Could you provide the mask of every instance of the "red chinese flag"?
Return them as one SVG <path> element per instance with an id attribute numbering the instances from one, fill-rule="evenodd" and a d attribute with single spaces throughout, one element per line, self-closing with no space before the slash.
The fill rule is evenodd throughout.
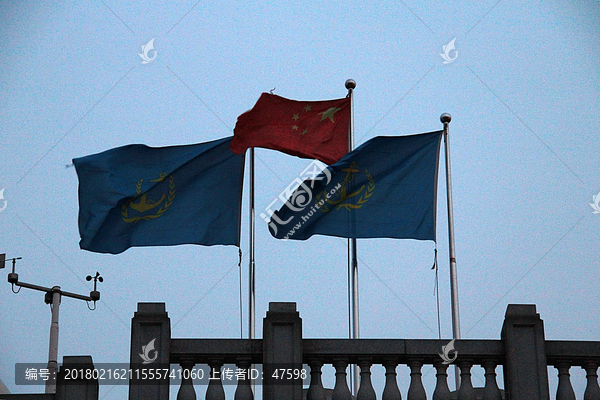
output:
<path id="1" fill-rule="evenodd" d="M 233 152 L 237 154 L 244 153 L 248 147 L 259 147 L 276 150 L 295 156 L 320 160 L 327 164 L 333 164 L 343 157 L 348 151 L 348 144 L 350 113 L 350 98 L 345 98 L 326 101 L 298 101 L 286 99 L 273 94 L 263 93 L 253 108 L 239 116 L 234 131 L 234 137 L 230 147 Z"/>

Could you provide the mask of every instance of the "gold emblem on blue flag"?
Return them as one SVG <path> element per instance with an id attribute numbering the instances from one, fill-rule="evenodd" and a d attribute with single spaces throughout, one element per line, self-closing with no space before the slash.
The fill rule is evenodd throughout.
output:
<path id="1" fill-rule="evenodd" d="M 155 148 L 137 144 L 120 147 L 73 160 L 79 179 L 79 216 L 80 248 L 101 253 L 119 254 L 131 247 L 154 246 L 168 246 L 184 244 L 215 245 L 240 245 L 241 200 L 244 171 L 244 154 L 236 155 L 229 149 L 232 137 L 199 144 Z"/>
<path id="2" fill-rule="evenodd" d="M 317 177 L 306 179 L 277 212 L 273 213 L 269 222 L 269 229 L 274 238 L 304 240 L 316 234 L 349 238 L 389 238 L 427 240 L 435 240 L 435 224 L 438 162 L 442 131 L 404 136 L 382 136 L 371 139 L 330 166 Z M 296 198 L 312 198 L 305 188 L 311 188 L 315 196 L 310 208 L 301 207 L 294 202 Z"/>
<path id="3" fill-rule="evenodd" d="M 315 196 L 317 205 L 321 205 L 318 209 L 323 212 L 328 212 L 333 209 L 338 210 L 341 208 L 348 210 L 357 209 L 363 207 L 368 201 L 375 191 L 375 181 L 371 174 L 365 169 L 363 173 L 368 180 L 368 184 L 362 184 L 359 188 L 355 189 L 352 184 L 354 182 L 356 173 L 362 173 L 356 162 L 352 162 L 348 168 L 343 168 L 341 171 L 345 172 L 345 176 L 338 189 L 333 192 L 326 189 Z"/>
<path id="4" fill-rule="evenodd" d="M 176 193 L 173 175 L 169 175 L 168 193 L 162 193 L 162 196 L 156 201 L 148 197 L 148 192 L 142 192 L 144 178 L 140 179 L 136 184 L 136 196 L 126 202 L 122 206 L 121 213 L 123 221 L 129 223 L 136 223 L 142 220 L 148 220 L 160 217 L 167 211 L 174 201 Z M 157 179 L 152 180 L 149 182 L 163 182 L 167 176 L 166 172 L 162 172 Z M 134 211 L 131 216 L 129 209 Z M 156 185 L 159 186 L 166 186 L 164 185 Z M 158 210 L 155 209 L 160 206 Z"/>

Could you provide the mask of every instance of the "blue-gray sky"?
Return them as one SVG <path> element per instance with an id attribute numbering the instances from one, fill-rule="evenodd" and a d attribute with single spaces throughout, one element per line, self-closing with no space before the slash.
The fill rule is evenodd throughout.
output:
<path id="1" fill-rule="evenodd" d="M 535 303 L 545 323 L 547 339 L 598 340 L 599 218 L 589 203 L 600 190 L 600 101 L 600 4 L 596 1 L 437 1 L 329 2 L 285 1 L 270 3 L 246 1 L 124 2 L 110 0 L 59 3 L 23 1 L 0 4 L 0 155 L 0 191 L 3 187 L 6 209 L 0 213 L 0 252 L 22 257 L 17 270 L 21 280 L 83 294 L 92 289 L 84 276 L 99 271 L 105 279 L 98 309 L 91 313 L 82 302 L 64 298 L 61 308 L 59 355 L 91 354 L 96 362 L 128 362 L 131 320 L 137 301 L 166 301 L 174 337 L 240 337 L 239 282 L 236 247 L 185 246 L 131 249 L 115 257 L 79 250 L 77 178 L 70 159 L 133 143 L 162 146 L 203 142 L 231 135 L 238 115 L 251 108 L 263 91 L 298 100 L 323 100 L 346 96 L 344 80 L 355 78 L 355 137 L 358 145 L 377 135 L 403 135 L 441 129 L 440 113 L 452 113 L 450 128 L 456 238 L 462 330 L 464 338 L 498 338 L 507 303 Z M 318 235 L 304 242 L 275 240 L 257 217 L 257 334 L 261 337 L 262 319 L 271 301 L 297 301 L 306 337 L 343 338 L 348 335 L 346 241 Z M 361 337 L 373 338 L 437 338 L 437 317 L 434 293 L 433 242 L 372 239 L 359 241 Z M 47 359 L 50 313 L 41 293 L 24 290 L 14 296 L 2 270 L 0 288 L 0 377 L 13 393 L 31 391 L 14 385 L 15 362 L 43 362 Z M 262 212 L 312 161 L 258 148 L 256 168 L 256 212 Z M 442 169 L 439 178 L 438 227 L 442 337 L 451 337 L 445 181 Z M 247 335 L 248 194 L 245 182 L 242 226 L 244 326 Z M 126 387 L 100 387 L 101 399 L 126 398 Z M 156 59 L 144 65 L 138 53 L 153 37 Z M 446 65 L 439 53 L 454 38 L 456 48 Z M 401 393 L 407 394 L 408 369 L 400 365 Z M 582 395 L 583 371 L 572 369 L 574 383 Z M 475 367 L 474 383 L 481 386 L 483 372 Z M 325 368 L 325 382 L 331 384 L 332 371 Z M 383 380 L 374 378 L 380 394 Z M 430 370 L 424 381 L 433 382 Z"/>

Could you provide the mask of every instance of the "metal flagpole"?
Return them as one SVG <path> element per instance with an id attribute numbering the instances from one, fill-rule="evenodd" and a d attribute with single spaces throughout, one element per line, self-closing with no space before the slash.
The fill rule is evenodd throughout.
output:
<path id="1" fill-rule="evenodd" d="M 351 339 L 358 339 L 360 335 L 359 328 L 359 311 L 358 288 L 358 273 L 357 250 L 357 243 L 356 238 L 348 238 L 349 251 L 348 264 L 350 281 L 349 283 L 351 299 Z M 356 81 L 349 79 L 345 82 L 345 86 L 348 90 L 348 96 L 350 101 L 349 142 L 349 151 L 354 150 L 353 135 L 353 90 L 356 86 Z M 353 385 L 353 393 L 356 397 L 359 387 L 359 367 L 354 364 L 352 381 Z"/>
<path id="2" fill-rule="evenodd" d="M 445 150 L 446 172 L 447 198 L 448 220 L 449 250 L 450 272 L 451 305 L 452 311 L 452 317 L 453 339 L 461 339 L 460 324 L 457 275 L 455 253 L 454 228 L 452 195 L 451 172 L 450 161 L 449 138 L 449 124 L 451 120 L 451 114 L 445 113 L 440 116 L 440 120 L 443 124 L 444 128 L 444 140 Z M 460 386 L 460 371 L 457 365 L 455 369 L 456 391 Z"/>
<path id="3" fill-rule="evenodd" d="M 250 166 L 249 170 L 250 178 L 250 195 L 249 206 L 250 210 L 249 221 L 249 339 L 255 339 L 255 214 L 254 191 L 254 148 L 250 148 Z"/>
<path id="4" fill-rule="evenodd" d="M 255 339 L 255 214 L 254 181 L 254 148 L 250 148 L 250 162 L 249 173 L 250 177 L 249 204 L 249 273 L 249 326 L 249 339 Z M 251 389 L 254 393 L 254 379 L 251 382 Z"/>

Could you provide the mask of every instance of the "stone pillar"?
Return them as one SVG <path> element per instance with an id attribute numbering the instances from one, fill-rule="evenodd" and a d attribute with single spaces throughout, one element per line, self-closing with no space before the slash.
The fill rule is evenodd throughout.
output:
<path id="1" fill-rule="evenodd" d="M 292 381 L 273 378 L 274 369 L 293 369 L 300 370 L 303 366 L 302 321 L 296 309 L 296 303 L 270 303 L 268 311 L 263 321 L 263 400 L 302 400 L 302 379 Z"/>
<path id="2" fill-rule="evenodd" d="M 94 366 L 91 356 L 64 356 L 62 365 L 58 373 L 56 387 L 56 393 L 55 400 L 98 400 L 99 392 L 99 386 L 98 379 L 93 379 Z M 76 374 L 69 372 L 69 379 L 65 379 L 66 369 L 77 370 Z M 90 379 L 85 379 L 88 370 Z M 70 379 L 76 375 L 78 379 Z"/>
<path id="3" fill-rule="evenodd" d="M 545 339 L 543 322 L 537 312 L 535 305 L 519 305 L 509 304 L 507 309 L 501 335 L 504 344 L 506 359 L 504 367 L 504 374 L 506 398 L 513 400 L 546 400 L 550 398 L 549 393 L 547 364 L 545 350 Z"/>
<path id="4" fill-rule="evenodd" d="M 170 343 L 171 337 L 170 320 L 165 309 L 165 303 L 138 303 L 138 309 L 132 318 L 130 358 L 130 367 L 132 371 L 132 379 L 130 379 L 129 394 L 129 400 L 169 400 L 169 379 L 143 379 L 144 370 L 170 368 Z"/>

